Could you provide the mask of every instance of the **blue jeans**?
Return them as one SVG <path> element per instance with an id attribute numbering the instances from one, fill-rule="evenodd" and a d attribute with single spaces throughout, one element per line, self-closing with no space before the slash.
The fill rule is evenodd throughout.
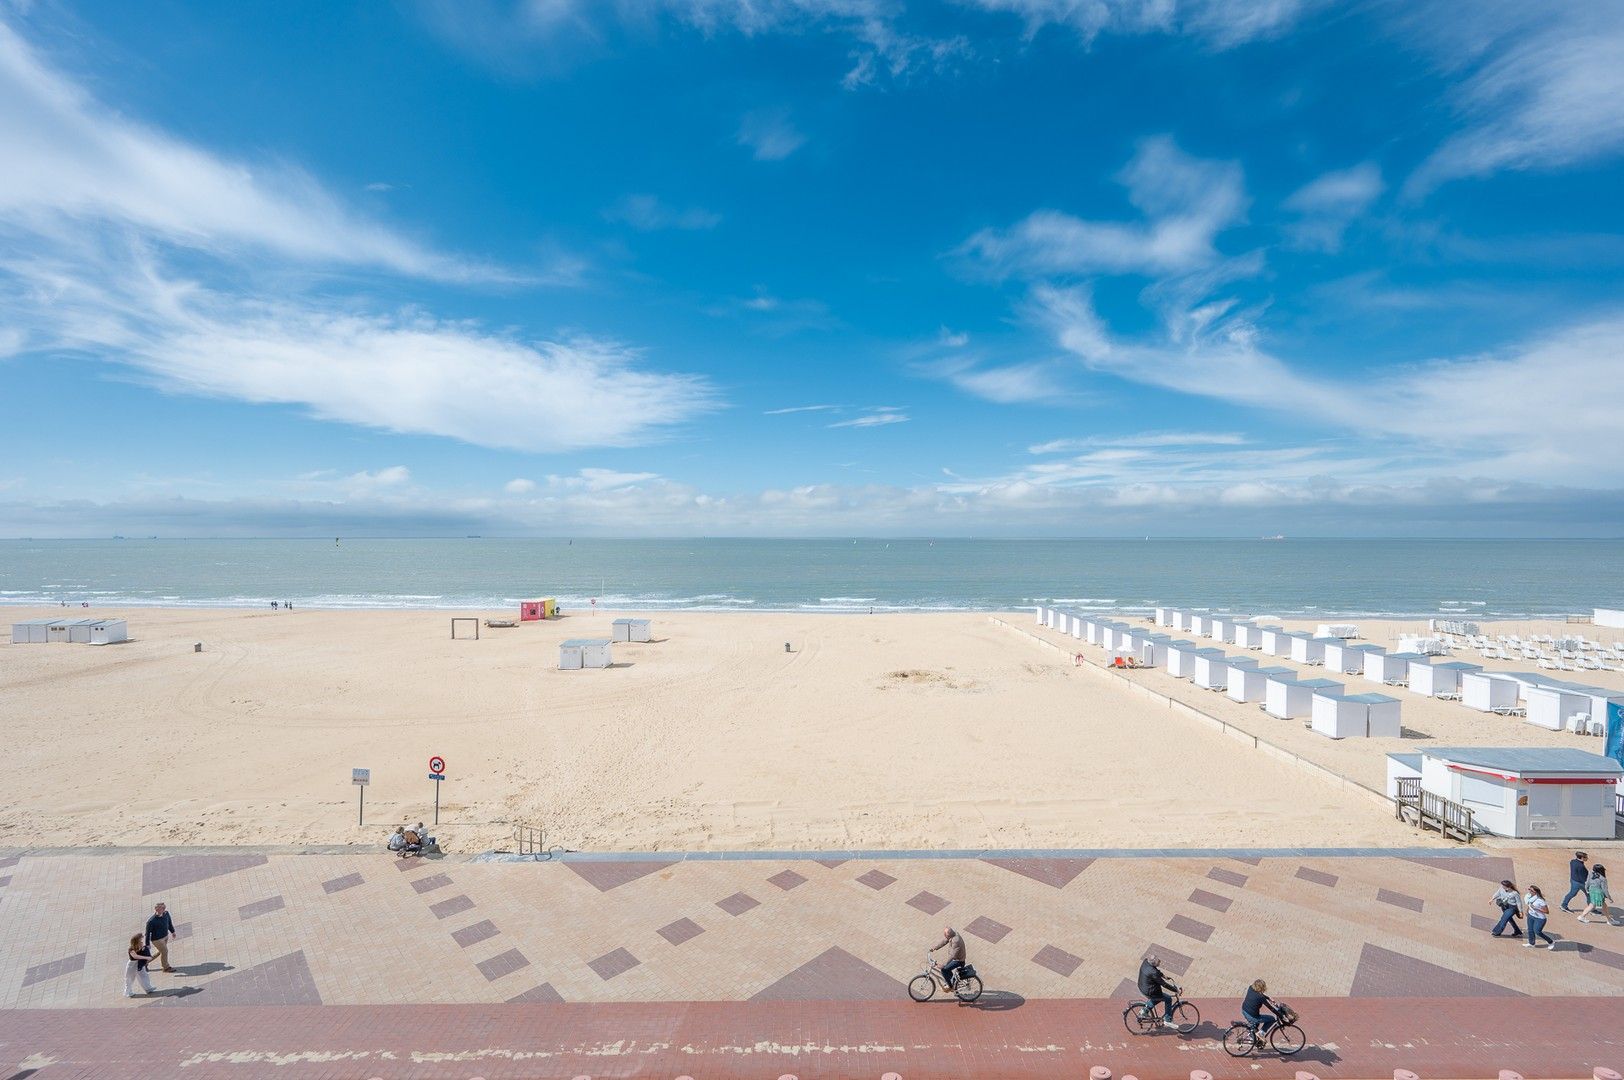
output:
<path id="1" fill-rule="evenodd" d="M 1517 910 L 1514 906 L 1503 909 L 1500 917 L 1492 932 L 1493 936 L 1500 937 L 1509 924 L 1512 936 L 1520 936 L 1522 931 L 1516 924 Z"/>
<path id="2" fill-rule="evenodd" d="M 1537 944 L 1536 938 L 1543 938 L 1546 943 L 1554 946 L 1554 940 L 1544 932 L 1547 919 L 1529 915 L 1527 922 L 1527 935 L 1528 943 L 1532 945 Z"/>
<path id="3" fill-rule="evenodd" d="M 1154 1007 L 1159 1001 L 1163 1006 L 1163 1019 L 1170 1022 L 1173 1016 L 1173 998 L 1164 992 L 1147 995 L 1147 1002 L 1149 1006 L 1149 1011 L 1154 1011 Z"/>
<path id="4" fill-rule="evenodd" d="M 1259 1016 L 1243 1012 L 1243 1018 L 1257 1033 L 1260 1037 L 1266 1035 L 1278 1023 L 1278 1019 L 1273 1015 Z"/>
<path id="5" fill-rule="evenodd" d="M 1561 902 L 1561 906 L 1563 910 L 1571 910 L 1568 905 L 1575 896 L 1579 896 L 1585 892 L 1586 881 L 1572 881 L 1570 884 L 1570 889 Z"/>
<path id="6" fill-rule="evenodd" d="M 952 988 L 956 977 L 959 970 L 965 966 L 965 961 L 956 959 L 953 959 L 944 964 L 941 970 L 942 976 L 948 987 Z"/>

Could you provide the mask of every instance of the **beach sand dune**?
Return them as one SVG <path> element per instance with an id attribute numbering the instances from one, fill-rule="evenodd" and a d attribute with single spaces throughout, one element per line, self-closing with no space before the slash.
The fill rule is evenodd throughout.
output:
<path id="1" fill-rule="evenodd" d="M 560 640 L 609 634 L 608 614 L 482 631 L 480 641 L 449 639 L 449 612 L 128 609 L 133 642 L 115 647 L 0 645 L 0 718 L 9 752 L 0 846 L 380 842 L 388 824 L 428 817 L 432 809 L 431 754 L 447 759 L 440 832 L 462 852 L 503 846 L 516 823 L 546 827 L 550 843 L 581 850 L 1239 846 L 1340 846 L 1418 842 L 1369 799 L 1178 716 L 976 614 L 839 615 L 654 613 L 654 643 L 617 646 L 613 670 L 556 671 Z M 371 768 L 366 827 L 358 827 L 351 767 Z M 11 608 L 15 619 L 52 613 Z"/>

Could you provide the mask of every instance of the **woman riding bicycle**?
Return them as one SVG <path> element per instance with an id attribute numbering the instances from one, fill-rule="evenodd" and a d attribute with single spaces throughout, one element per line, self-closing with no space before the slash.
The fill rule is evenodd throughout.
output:
<path id="1" fill-rule="evenodd" d="M 1266 981 L 1259 979 L 1251 984 L 1246 993 L 1242 1005 L 1242 1017 L 1260 1039 L 1284 1017 L 1285 1007 L 1268 996 Z M 1274 1014 L 1270 1016 L 1262 1015 L 1265 1009 Z"/>

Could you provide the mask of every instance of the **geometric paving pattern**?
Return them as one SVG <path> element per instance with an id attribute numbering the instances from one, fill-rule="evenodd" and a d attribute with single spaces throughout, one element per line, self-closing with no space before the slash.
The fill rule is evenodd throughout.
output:
<path id="1" fill-rule="evenodd" d="M 906 993 L 904 983 L 837 947 L 830 947 L 777 981 L 757 992 L 750 1000 L 759 1001 L 809 1000 L 840 1000 L 844 1001 L 895 1000 Z"/>
<path id="2" fill-rule="evenodd" d="M 1067 886 L 1095 860 L 1088 858 L 1048 858 L 1010 859 L 988 858 L 985 862 L 1058 889 Z"/>
<path id="3" fill-rule="evenodd" d="M 1523 996 L 1521 992 L 1404 954 L 1366 943 L 1362 949 L 1358 966 L 1349 993 L 1349 997 L 1395 997 L 1399 998 Z"/>
<path id="4" fill-rule="evenodd" d="M 163 997 L 154 1002 L 154 1006 L 289 1006 L 322 1004 L 322 999 L 303 951 L 295 951 L 243 970 L 226 973 L 208 983 L 206 990 L 191 994 Z M 164 976 L 154 975 L 160 994 L 165 990 Z"/>
<path id="5" fill-rule="evenodd" d="M 141 895 L 148 896 L 155 893 L 172 891 L 184 886 L 264 865 L 268 861 L 265 855 L 180 855 L 148 861 L 143 865 Z"/>

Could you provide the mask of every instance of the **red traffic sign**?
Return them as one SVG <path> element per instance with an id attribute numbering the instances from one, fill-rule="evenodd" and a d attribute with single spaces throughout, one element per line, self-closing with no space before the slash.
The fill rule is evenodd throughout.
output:
<path id="1" fill-rule="evenodd" d="M 432 756 L 429 761 L 429 770 L 431 773 L 444 774 L 446 768 L 444 759 L 439 756 Z"/>

